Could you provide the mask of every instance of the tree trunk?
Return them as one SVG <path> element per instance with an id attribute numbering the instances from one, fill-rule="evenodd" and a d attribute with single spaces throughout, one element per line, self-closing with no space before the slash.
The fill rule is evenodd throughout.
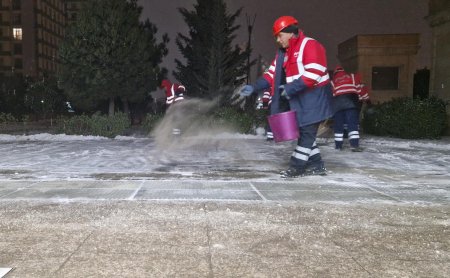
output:
<path id="1" fill-rule="evenodd" d="M 121 98 L 123 105 L 124 112 L 130 119 L 131 114 L 130 116 L 130 112 L 129 103 L 126 97 L 122 97 L 124 98 Z"/>
<path id="2" fill-rule="evenodd" d="M 114 97 L 110 97 L 109 102 L 109 108 L 108 115 L 110 116 L 114 116 L 115 105 L 114 102 Z"/>

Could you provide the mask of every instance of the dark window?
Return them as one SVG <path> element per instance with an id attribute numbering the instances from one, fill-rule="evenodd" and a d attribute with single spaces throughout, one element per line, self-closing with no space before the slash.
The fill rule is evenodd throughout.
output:
<path id="1" fill-rule="evenodd" d="M 13 24 L 16 25 L 20 25 L 21 23 L 21 15 L 19 14 L 14 14 L 13 17 Z"/>
<path id="2" fill-rule="evenodd" d="M 77 13 L 72 13 L 69 15 L 69 19 L 75 21 L 77 18 Z"/>
<path id="3" fill-rule="evenodd" d="M 14 44 L 14 54 L 20 54 L 18 55 L 22 54 L 22 44 Z"/>
<path id="4" fill-rule="evenodd" d="M 13 9 L 16 10 L 20 10 L 21 8 L 21 0 L 13 0 L 12 5 Z"/>
<path id="5" fill-rule="evenodd" d="M 15 59 L 14 63 L 14 67 L 18 69 L 22 69 L 23 66 L 22 59 L 16 58 L 18 59 Z"/>
<path id="6" fill-rule="evenodd" d="M 399 88 L 399 68 L 397 67 L 373 67 L 372 70 L 372 90 L 398 90 Z"/>

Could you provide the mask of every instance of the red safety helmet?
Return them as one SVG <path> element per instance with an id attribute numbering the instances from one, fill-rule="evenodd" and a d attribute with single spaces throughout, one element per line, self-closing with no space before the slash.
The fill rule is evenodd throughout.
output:
<path id="1" fill-rule="evenodd" d="M 278 35 L 279 32 L 285 28 L 291 25 L 298 25 L 298 22 L 294 17 L 290 16 L 281 16 L 274 22 L 273 27 L 273 34 L 274 36 Z"/>

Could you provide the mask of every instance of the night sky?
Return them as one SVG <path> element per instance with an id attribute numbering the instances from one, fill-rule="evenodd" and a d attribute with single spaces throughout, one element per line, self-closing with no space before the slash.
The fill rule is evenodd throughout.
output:
<path id="1" fill-rule="evenodd" d="M 328 61 L 328 68 L 333 69 L 338 62 L 336 57 L 338 44 L 358 34 L 385 34 L 408 33 L 420 33 L 421 37 L 417 63 L 417 68 L 431 67 L 431 31 L 425 18 L 428 13 L 428 0 L 325 0 L 317 1 L 295 0 L 225 0 L 229 13 L 234 13 L 238 8 L 244 7 L 238 24 L 242 25 L 235 44 L 243 44 L 247 42 L 248 35 L 246 14 L 251 20 L 256 15 L 252 38 L 253 56 L 261 55 L 265 60 L 272 61 L 276 48 L 271 31 L 274 20 L 282 15 L 292 15 L 298 19 L 300 27 L 306 35 L 316 39 L 324 45 L 327 51 Z M 181 58 L 175 43 L 175 39 L 178 32 L 187 34 L 187 28 L 183 19 L 177 8 L 182 6 L 191 11 L 196 0 L 140 0 L 139 4 L 144 7 L 143 16 L 158 26 L 158 34 L 166 33 L 170 36 L 169 54 L 164 60 L 163 65 L 171 73 L 175 68 L 174 58 Z"/>

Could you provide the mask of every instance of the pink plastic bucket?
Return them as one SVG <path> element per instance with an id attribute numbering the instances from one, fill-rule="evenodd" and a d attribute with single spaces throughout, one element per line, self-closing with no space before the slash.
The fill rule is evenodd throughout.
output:
<path id="1" fill-rule="evenodd" d="M 290 111 L 286 112 L 280 113 L 268 116 L 268 121 L 274 136 L 274 141 L 277 142 L 296 140 L 299 136 L 299 132 L 296 115 L 296 111 Z"/>

